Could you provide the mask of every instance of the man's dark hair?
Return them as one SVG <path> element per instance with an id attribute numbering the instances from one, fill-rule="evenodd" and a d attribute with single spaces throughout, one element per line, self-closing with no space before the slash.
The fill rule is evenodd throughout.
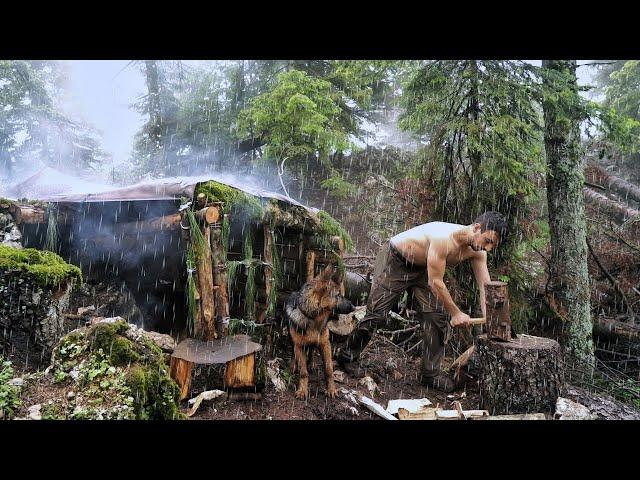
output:
<path id="1" fill-rule="evenodd" d="M 481 232 L 484 232 L 488 230 L 493 230 L 499 235 L 500 243 L 505 243 L 508 237 L 507 220 L 501 213 L 493 211 L 487 211 L 475 219 L 473 223 L 478 223 L 481 227 Z"/>

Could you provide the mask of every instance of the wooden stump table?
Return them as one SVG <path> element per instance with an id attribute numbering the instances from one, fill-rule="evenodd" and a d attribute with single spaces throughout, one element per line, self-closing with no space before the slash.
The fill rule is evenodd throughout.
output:
<path id="1" fill-rule="evenodd" d="M 564 367 L 560 345 L 555 340 L 527 335 L 518 335 L 516 339 L 505 342 L 488 339 L 485 334 L 477 338 L 477 351 L 480 370 L 479 381 L 482 408 L 488 410 L 491 415 L 529 413 L 541 413 L 554 411 L 557 399 L 564 390 Z"/>
<path id="2" fill-rule="evenodd" d="M 206 390 L 223 386 L 226 390 L 246 389 L 255 385 L 255 353 L 262 349 L 261 345 L 252 341 L 248 335 L 235 335 L 209 341 L 203 341 L 189 338 L 182 341 L 175 349 L 171 357 L 170 374 L 180 388 L 180 400 L 186 398 L 192 390 L 192 378 L 198 376 L 205 387 L 196 389 L 198 394 L 202 390 Z M 217 366 L 224 366 L 223 381 L 221 386 L 215 374 L 208 378 L 208 368 Z M 203 370 L 199 376 L 197 370 Z"/>

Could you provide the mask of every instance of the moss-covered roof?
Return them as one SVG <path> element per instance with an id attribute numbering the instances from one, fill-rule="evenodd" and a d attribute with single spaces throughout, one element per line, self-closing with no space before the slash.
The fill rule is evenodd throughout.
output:
<path id="1" fill-rule="evenodd" d="M 353 242 L 350 236 L 340 223 L 325 211 L 306 207 L 294 201 L 272 197 L 265 199 L 234 187 L 214 180 L 197 184 L 194 193 L 194 197 L 202 193 L 206 196 L 207 202 L 223 202 L 225 212 L 229 212 L 236 208 L 240 209 L 251 217 L 264 223 L 274 225 L 282 225 L 292 228 L 298 228 L 323 237 L 327 237 L 327 245 L 331 245 L 328 240 L 330 236 L 341 236 L 347 251 L 352 250 Z"/>

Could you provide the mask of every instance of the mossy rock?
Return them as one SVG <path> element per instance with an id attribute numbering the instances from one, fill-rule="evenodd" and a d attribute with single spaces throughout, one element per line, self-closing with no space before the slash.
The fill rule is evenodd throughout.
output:
<path id="1" fill-rule="evenodd" d="M 123 318 L 112 321 L 101 322 L 74 331 L 62 338 L 54 352 L 52 369 L 55 383 L 73 387 L 77 394 L 72 404 L 60 399 L 66 406 L 63 414 L 55 412 L 64 418 L 77 419 L 124 419 L 167 420 L 184 418 L 179 409 L 179 388 L 170 375 L 162 350 L 149 339 L 140 335 Z"/>
<path id="2" fill-rule="evenodd" d="M 10 270 L 25 271 L 32 275 L 38 284 L 42 286 L 51 286 L 55 287 L 59 285 L 64 281 L 75 281 L 82 282 L 82 275 L 80 270 L 77 266 L 69 264 L 63 260 L 60 256 L 52 252 L 38 250 L 33 248 L 19 249 L 3 245 L 0 245 L 0 270 Z"/>
<path id="3" fill-rule="evenodd" d="M 138 361 L 140 357 L 133 342 L 122 335 L 129 329 L 129 325 L 122 319 L 112 323 L 99 323 L 93 327 L 89 338 L 91 351 L 96 351 L 100 349 L 109 357 L 110 363 L 114 366 L 124 366 Z"/>

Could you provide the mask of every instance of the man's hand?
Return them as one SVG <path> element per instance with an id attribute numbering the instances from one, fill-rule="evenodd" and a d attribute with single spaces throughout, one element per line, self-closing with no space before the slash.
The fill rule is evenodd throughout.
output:
<path id="1" fill-rule="evenodd" d="M 459 313 L 453 316 L 450 323 L 452 327 L 457 328 L 463 326 L 470 327 L 470 316 L 466 314 L 463 312 L 459 312 Z"/>

